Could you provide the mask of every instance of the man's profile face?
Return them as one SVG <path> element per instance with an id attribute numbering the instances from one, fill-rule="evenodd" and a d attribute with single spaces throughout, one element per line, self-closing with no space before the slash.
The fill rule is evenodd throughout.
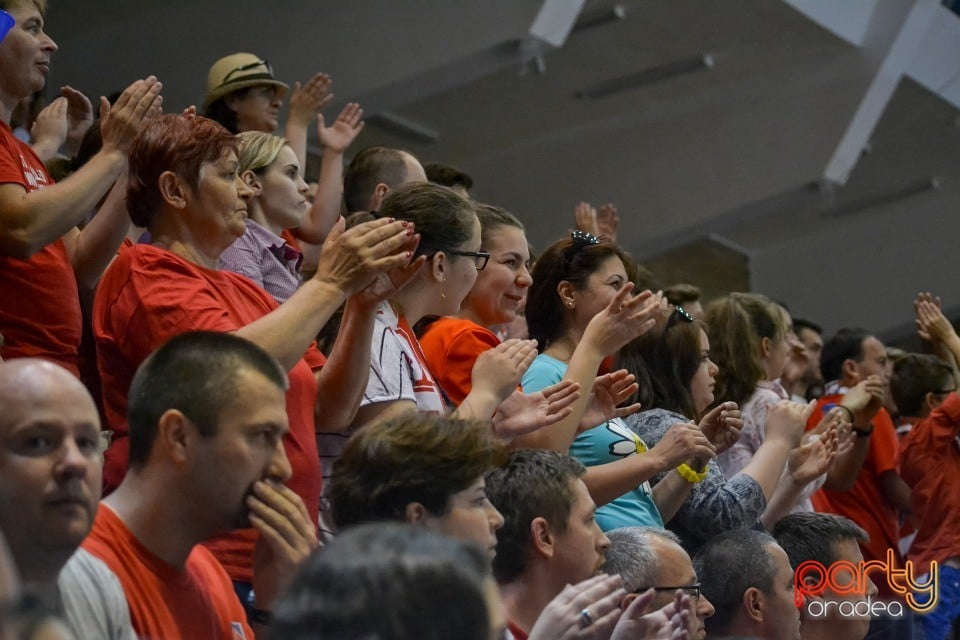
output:
<path id="1" fill-rule="evenodd" d="M 660 562 L 660 570 L 657 584 L 642 586 L 663 587 L 684 587 L 699 583 L 689 555 L 681 546 L 671 540 L 657 536 L 651 536 L 653 552 Z M 704 621 L 715 613 L 715 609 L 705 595 L 701 593 L 698 599 L 691 597 L 688 627 L 689 639 L 694 640 L 703 640 L 706 636 Z M 652 608 L 657 609 L 667 605 L 674 599 L 675 591 L 657 591 Z"/>
<path id="2" fill-rule="evenodd" d="M 870 625 L 870 616 L 841 616 L 835 606 L 825 610 L 826 617 L 815 618 L 805 613 L 803 625 L 818 624 L 823 625 L 829 629 L 832 637 L 836 640 L 864 640 Z M 856 540 L 848 538 L 832 544 L 834 562 L 845 561 L 857 566 L 863 561 L 862 552 Z M 828 586 L 822 594 L 823 599 L 836 602 L 849 601 L 856 603 L 875 598 L 878 592 L 876 585 L 867 574 L 867 587 L 866 594 L 838 594 Z M 855 580 L 855 576 L 846 571 L 837 571 L 834 577 L 841 586 Z M 862 604 L 859 609 L 865 610 Z M 809 601 L 806 606 L 810 606 Z"/>
<path id="3" fill-rule="evenodd" d="M 787 640 L 800 640 L 800 612 L 794 601 L 794 572 L 787 555 L 778 544 L 771 542 L 764 549 L 776 569 L 776 573 L 769 593 L 764 593 L 768 606 L 764 614 L 764 625 L 767 630 L 763 637 Z"/>
<path id="4" fill-rule="evenodd" d="M 198 492 L 196 498 L 210 529 L 226 530 L 251 526 L 246 499 L 251 493 L 254 483 L 261 480 L 282 484 L 293 474 L 283 446 L 283 437 L 289 429 L 284 391 L 260 373 L 250 369 L 241 369 L 237 374 L 237 390 L 232 402 L 221 408 L 216 434 L 198 439 L 196 451 L 191 457 L 191 475 Z"/>
<path id="5" fill-rule="evenodd" d="M 69 557 L 89 532 L 99 501 L 101 485 L 99 436 L 100 426 L 97 410 L 89 394 L 79 381 L 66 371 L 51 363 L 34 360 L 10 360 L 0 366 L 0 406 L 5 407 L 0 417 L 0 525 L 16 557 L 25 558 L 35 553 L 60 552 Z"/>
<path id="6" fill-rule="evenodd" d="M 576 584 L 598 573 L 604 561 L 604 552 L 610 545 L 610 541 L 600 529 L 595 517 L 596 506 L 582 480 L 573 477 L 570 481 L 574 499 L 567 522 L 566 531 L 556 532 L 556 570 L 561 581 L 571 584 Z"/>
<path id="7" fill-rule="evenodd" d="M 876 337 L 868 336 L 861 344 L 861 359 L 856 364 L 856 370 L 858 378 L 858 382 L 863 380 L 872 375 L 879 376 L 886 386 L 888 380 L 887 359 L 885 347 Z"/>

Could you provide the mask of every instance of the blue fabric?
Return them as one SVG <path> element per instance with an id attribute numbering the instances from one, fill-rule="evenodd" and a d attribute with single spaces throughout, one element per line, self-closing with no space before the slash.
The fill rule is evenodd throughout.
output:
<path id="1" fill-rule="evenodd" d="M 614 419 L 578 435 L 572 443 L 569 453 L 588 467 L 609 463 L 646 451 L 647 447 L 641 438 L 633 432 L 619 419 Z M 606 531 L 619 527 L 644 525 L 664 528 L 663 520 L 652 498 L 650 483 L 645 481 L 643 484 L 597 509 L 596 518 L 601 530 Z M 522 385 L 525 392 L 531 393 L 561 381 L 566 370 L 566 364 L 545 354 L 539 354 L 522 379 Z"/>
<path id="2" fill-rule="evenodd" d="M 938 568 L 939 592 L 937 604 L 931 612 L 924 615 L 918 615 L 923 630 L 924 640 L 942 640 L 947 637 L 955 618 L 960 617 L 960 569 L 949 566 L 940 565 Z"/>

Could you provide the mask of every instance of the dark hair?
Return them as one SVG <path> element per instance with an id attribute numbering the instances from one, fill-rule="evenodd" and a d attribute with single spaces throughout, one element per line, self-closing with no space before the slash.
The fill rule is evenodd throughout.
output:
<path id="1" fill-rule="evenodd" d="M 784 549 L 793 567 L 797 567 L 803 562 L 811 560 L 816 561 L 827 567 L 837 560 L 835 544 L 848 540 L 866 543 L 869 538 L 867 532 L 851 520 L 841 516 L 827 513 L 803 512 L 788 515 L 778 521 L 771 532 L 779 545 Z"/>
<path id="2" fill-rule="evenodd" d="M 127 206 L 131 219 L 135 225 L 149 228 L 163 200 L 159 188 L 159 176 L 166 171 L 173 171 L 194 189 L 198 187 L 200 170 L 203 164 L 216 161 L 227 149 L 237 151 L 240 141 L 223 127 L 212 120 L 203 117 L 167 114 L 151 120 L 135 139 L 129 154 L 129 173 L 127 193 Z"/>
<path id="3" fill-rule="evenodd" d="M 165 411 L 176 409 L 182 412 L 205 437 L 216 434 L 220 413 L 236 398 L 239 375 L 246 370 L 253 370 L 281 389 L 287 389 L 287 377 L 279 363 L 254 343 L 229 334 L 197 330 L 174 337 L 145 359 L 132 379 L 128 399 L 128 414 L 131 467 L 142 467 L 148 460 L 156 435 L 158 421 Z"/>
<path id="4" fill-rule="evenodd" d="M 809 329 L 822 336 L 823 330 L 821 326 L 814 322 L 806 319 L 794 317 L 793 320 L 793 328 L 795 333 L 799 334 L 799 331 L 803 329 Z"/>
<path id="5" fill-rule="evenodd" d="M 663 294 L 671 305 L 682 305 L 694 302 L 700 300 L 702 294 L 699 288 L 694 285 L 685 283 L 680 283 L 668 286 L 663 289 Z"/>
<path id="6" fill-rule="evenodd" d="M 320 637 L 326 640 L 420 640 L 438 640 L 452 638 L 467 640 L 487 640 L 491 631 L 484 581 L 489 575 L 489 565 L 483 554 L 472 546 L 407 525 L 378 523 L 349 530 L 337 536 L 326 548 L 310 557 L 298 571 L 289 587 L 274 606 L 274 618 L 269 637 L 286 640 L 306 640 Z"/>
<path id="7" fill-rule="evenodd" d="M 863 328 L 842 328 L 833 336 L 828 339 L 824 344 L 821 356 L 821 373 L 825 381 L 831 381 L 840 379 L 844 362 L 849 359 L 859 362 L 863 361 L 863 341 L 872 336 Z"/>
<path id="8" fill-rule="evenodd" d="M 525 233 L 525 228 L 521 221 L 508 211 L 502 208 L 487 204 L 474 202 L 474 209 L 481 226 L 481 247 L 487 247 L 491 233 L 501 228 L 506 227 L 516 228 Z"/>
<path id="9" fill-rule="evenodd" d="M 628 593 L 644 587 L 656 586 L 662 570 L 662 562 L 653 549 L 653 538 L 658 537 L 668 540 L 680 545 L 680 539 L 676 534 L 668 530 L 650 526 L 628 526 L 605 532 L 611 544 L 605 553 L 605 562 L 602 567 L 603 571 L 610 575 L 620 575 L 622 579 L 622 586 Z"/>
<path id="10" fill-rule="evenodd" d="M 951 385 L 953 372 L 952 368 L 935 356 L 927 354 L 909 353 L 895 361 L 892 376 L 890 380 L 890 391 L 900 415 L 908 417 L 921 417 L 925 394 L 944 390 L 944 384 Z"/>
<path id="11" fill-rule="evenodd" d="M 699 321 L 688 322 L 682 319 L 669 320 L 663 327 L 656 327 L 622 347 L 617 356 L 615 369 L 625 368 L 637 377 L 639 388 L 635 401 L 640 402 L 644 409 L 662 409 L 679 413 L 691 419 L 699 419 L 691 391 L 691 382 L 701 364 L 702 352 L 700 338 L 704 325 Z"/>
<path id="12" fill-rule="evenodd" d="M 420 237 L 420 242 L 415 255 L 427 255 L 447 249 L 455 249 L 469 241 L 474 230 L 474 222 L 477 218 L 471 203 L 449 188 L 429 183 L 411 183 L 402 185 L 391 191 L 383 201 L 379 215 L 413 222 Z"/>
<path id="13" fill-rule="evenodd" d="M 347 211 L 351 213 L 367 208 L 371 195 L 378 184 L 384 183 L 392 190 L 405 183 L 407 179 L 407 167 L 405 159 L 406 153 L 400 150 L 384 147 L 367 147 L 357 153 L 344 171 L 344 198 Z"/>
<path id="14" fill-rule="evenodd" d="M 750 397 L 765 374 L 760 348 L 761 338 L 784 339 L 787 330 L 783 313 L 778 305 L 764 295 L 738 292 L 710 302 L 705 309 L 705 322 L 711 349 L 711 356 L 719 368 L 716 378 L 715 402 L 733 401 L 742 406 Z"/>
<path id="15" fill-rule="evenodd" d="M 417 413 L 413 413 L 387 421 L 372 422 L 356 433 L 347 443 L 343 452 L 334 464 L 328 495 L 331 503 L 333 519 L 340 528 L 377 520 L 403 520 L 405 507 L 412 502 L 420 502 L 433 515 L 442 515 L 447 511 L 451 496 L 467 488 L 491 468 L 503 462 L 506 456 L 503 444 L 493 436 L 491 428 L 486 422 L 458 420 Z"/>
<path id="16" fill-rule="evenodd" d="M 564 330 L 563 319 L 567 316 L 556 288 L 563 281 L 569 282 L 580 291 L 586 286 L 587 279 L 600 268 L 603 262 L 612 257 L 617 257 L 624 263 L 629 281 L 635 282 L 635 266 L 633 260 L 616 245 L 602 239 L 598 244 L 585 244 L 568 237 L 554 243 L 538 257 L 531 274 L 533 281 L 527 295 L 526 316 L 530 338 L 537 340 L 539 350 L 543 352 Z"/>
<path id="17" fill-rule="evenodd" d="M 223 96 L 210 104 L 204 111 L 204 117 L 214 120 L 225 128 L 231 133 L 235 135 L 239 133 L 237 118 L 237 113 L 227 105 L 227 98 L 230 96 L 241 98 L 254 87 L 244 87 Z"/>
<path id="18" fill-rule="evenodd" d="M 76 171 L 84 165 L 97 153 L 102 149 L 102 139 L 101 124 L 100 120 L 96 120 L 87 130 L 82 139 L 77 152 L 71 162 L 71 173 Z"/>
<path id="19" fill-rule="evenodd" d="M 451 166 L 435 162 L 423 164 L 423 167 L 428 181 L 448 187 L 460 186 L 469 191 L 473 186 L 474 182 L 471 176 Z"/>
<path id="20" fill-rule="evenodd" d="M 544 517 L 554 533 L 565 532 L 575 499 L 571 481 L 581 477 L 586 470 L 582 463 L 571 457 L 554 451 L 521 449 L 512 452 L 504 465 L 488 472 L 486 478 L 488 498 L 504 517 L 504 525 L 497 533 L 497 553 L 493 561 L 493 573 L 498 582 L 504 584 L 512 582 L 526 570 L 531 551 L 530 524 L 537 517 Z"/>
<path id="21" fill-rule="evenodd" d="M 716 613 L 706 621 L 708 636 L 726 633 L 742 607 L 741 603 L 743 595 L 749 588 L 756 588 L 768 595 L 775 587 L 776 568 L 768 552 L 768 547 L 777 541 L 769 535 L 755 530 L 728 531 L 711 538 L 697 553 L 692 562 L 701 585 L 701 591 L 715 607 Z"/>

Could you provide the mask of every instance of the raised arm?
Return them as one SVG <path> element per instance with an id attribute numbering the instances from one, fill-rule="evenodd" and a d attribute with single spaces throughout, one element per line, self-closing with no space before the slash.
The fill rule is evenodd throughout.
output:
<path id="1" fill-rule="evenodd" d="M 573 406 L 571 415 L 558 423 L 517 440 L 516 445 L 528 448 L 550 449 L 566 453 L 577 433 L 582 417 L 593 397 L 592 391 L 598 369 L 605 357 L 653 327 L 660 312 L 661 296 L 645 291 L 635 296 L 631 295 L 633 283 L 626 283 L 613 298 L 608 306 L 591 320 L 572 355 L 563 378 L 580 384 L 581 396 Z"/>
<path id="2" fill-rule="evenodd" d="M 142 124 L 156 101 L 160 99 L 161 84 L 152 76 L 145 80 L 139 80 L 126 89 L 113 107 L 103 121 L 103 148 L 82 168 L 62 182 L 29 193 L 19 184 L 0 184 L 0 251 L 15 258 L 28 258 L 48 244 L 65 235 L 86 217 L 112 185 L 126 165 L 128 151 Z"/>
<path id="3" fill-rule="evenodd" d="M 312 207 L 296 230 L 297 236 L 311 243 L 322 243 L 333 224 L 339 216 L 343 190 L 343 158 L 346 150 L 363 128 L 362 110 L 357 103 L 348 103 L 331 126 L 326 127 L 323 115 L 317 114 L 318 137 L 323 150 L 317 190 Z"/>
<path id="4" fill-rule="evenodd" d="M 316 275 L 305 283 L 285 302 L 272 312 L 237 331 L 238 335 L 252 341 L 276 358 L 287 369 L 291 368 L 302 356 L 321 328 L 348 296 L 369 285 L 376 275 L 408 264 L 413 250 L 408 248 L 417 239 L 409 222 L 380 219 L 365 223 L 344 232 L 344 221 L 340 219 L 329 234 Z"/>
<path id="5" fill-rule="evenodd" d="M 294 85 L 290 98 L 290 103 L 285 132 L 285 136 L 296 156 L 303 176 L 306 167 L 307 131 L 310 124 L 319 112 L 334 96 L 328 92 L 332 80 L 327 74 L 317 73 L 303 85 L 298 81 Z"/>
<path id="6" fill-rule="evenodd" d="M 937 355 L 950 364 L 954 372 L 955 381 L 960 385 L 960 372 L 957 367 L 960 363 L 960 339 L 951 323 L 942 312 L 940 298 L 935 298 L 929 293 L 920 293 L 914 303 L 918 334 L 921 338 L 931 342 Z"/>

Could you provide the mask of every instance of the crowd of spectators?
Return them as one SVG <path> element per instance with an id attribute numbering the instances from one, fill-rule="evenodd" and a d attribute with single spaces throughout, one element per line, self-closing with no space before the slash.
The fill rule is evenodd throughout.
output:
<path id="1" fill-rule="evenodd" d="M 45 0 L 0 1 L 0 638 L 526 639 L 755 638 L 774 640 L 953 639 L 960 614 L 960 338 L 933 295 L 921 292 L 913 303 L 918 333 L 934 354 L 892 352 L 870 331 L 852 326 L 826 337 L 816 322 L 793 317 L 787 306 L 759 293 L 734 292 L 706 301 L 693 283 L 648 287 L 652 275 L 616 243 L 621 217 L 615 205 L 576 204 L 569 233 L 533 256 L 521 213 L 474 200 L 468 173 L 391 147 L 350 148 L 364 124 L 362 106 L 351 102 L 327 125 L 331 78 L 321 72 L 290 87 L 257 54 L 230 53 L 211 65 L 201 107 L 164 115 L 161 81 L 151 75 L 98 102 L 69 86 L 42 109 L 38 101 L 57 46 L 45 32 Z M 308 128 L 315 123 L 321 152 L 319 175 L 305 176 Z"/>

